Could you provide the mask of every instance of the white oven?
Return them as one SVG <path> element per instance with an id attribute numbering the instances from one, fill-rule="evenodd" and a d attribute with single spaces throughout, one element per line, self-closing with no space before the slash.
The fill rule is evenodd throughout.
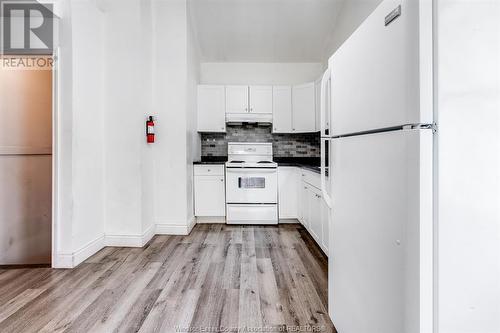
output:
<path id="1" fill-rule="evenodd" d="M 277 164 L 272 161 L 272 143 L 228 143 L 228 153 L 229 160 L 226 164 L 226 220 L 228 224 L 278 224 L 278 187 Z"/>
<path id="2" fill-rule="evenodd" d="M 244 203 L 247 204 L 277 204 L 277 173 L 275 168 L 226 168 L 226 200 L 228 204 Z"/>

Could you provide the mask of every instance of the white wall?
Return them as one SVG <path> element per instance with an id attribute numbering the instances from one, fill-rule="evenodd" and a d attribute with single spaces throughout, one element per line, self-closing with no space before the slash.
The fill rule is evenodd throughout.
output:
<path id="1" fill-rule="evenodd" d="M 73 80 L 72 65 L 73 61 L 71 3 L 70 1 L 60 1 L 57 7 L 60 18 L 59 25 L 59 58 L 57 62 L 57 95 L 55 132 L 57 133 L 55 138 L 53 171 L 57 174 L 53 203 L 55 224 L 53 231 L 53 244 L 52 263 L 53 267 L 71 267 L 73 251 L 72 240 L 72 231 L 73 227 L 72 218 L 73 211 L 72 174 L 73 163 L 72 152 L 73 143 L 72 136 L 73 117 L 72 110 L 72 88 Z"/>
<path id="2" fill-rule="evenodd" d="M 187 224 L 186 208 L 186 180 L 187 176 L 186 159 L 186 121 L 187 95 L 186 91 L 187 81 L 187 45 L 186 0 L 173 0 L 171 1 L 154 1 L 153 6 L 155 32 L 154 39 L 155 45 L 153 87 L 153 106 L 158 115 L 157 132 L 158 141 L 155 145 L 155 150 L 158 152 L 155 157 L 155 180 L 156 184 L 155 195 L 155 222 L 162 226 L 162 230 L 172 230 L 185 228 Z"/>
<path id="3" fill-rule="evenodd" d="M 150 51 L 147 45 L 143 45 L 141 12 L 143 2 L 135 1 L 112 2 L 105 10 L 105 22 L 106 36 L 105 41 L 106 77 L 105 148 L 105 194 L 106 206 L 105 229 L 106 235 L 115 238 L 126 238 L 142 235 L 142 151 L 144 147 L 145 136 L 144 131 L 144 114 L 148 112 L 151 103 L 147 96 L 147 91 L 151 86 L 145 66 L 150 60 Z"/>
<path id="4" fill-rule="evenodd" d="M 72 129 L 73 139 L 72 150 L 73 166 L 72 170 L 73 216 L 73 232 L 72 247 L 74 251 L 84 248 L 88 244 L 104 236 L 104 185 L 103 181 L 105 140 L 104 135 L 104 73 L 105 65 L 103 57 L 103 13 L 87 1 L 80 0 L 72 2 L 72 21 L 73 25 L 72 36 L 72 48 L 73 52 L 72 73 L 74 78 L 72 88 Z"/>
<path id="5" fill-rule="evenodd" d="M 61 25 L 61 58 L 59 71 L 58 160 L 58 194 L 57 205 L 58 223 L 54 267 L 72 267 L 106 245 L 129 246 L 142 246 L 156 233 L 187 234 L 192 226 L 192 161 L 199 156 L 195 114 L 196 98 L 195 89 L 198 82 L 198 52 L 195 38 L 188 29 L 186 0 L 159 1 L 155 0 L 101 1 L 74 0 L 60 3 Z M 148 145 L 145 141 L 145 120 L 148 115 L 156 116 L 156 144 Z"/>
<path id="6" fill-rule="evenodd" d="M 195 33 L 194 24 L 191 13 L 192 2 L 188 0 L 187 5 L 187 92 L 187 151 L 186 161 L 187 169 L 187 180 L 186 184 L 187 198 L 187 217 L 188 221 L 194 219 L 194 193 L 193 162 L 201 158 L 201 139 L 197 129 L 197 86 L 200 81 L 200 52 Z"/>
<path id="7" fill-rule="evenodd" d="M 320 77 L 325 69 L 323 63 L 202 63 L 200 66 L 200 82 L 204 84 L 267 84 L 271 85 L 288 84 L 294 84 L 314 81 Z"/>
<path id="8" fill-rule="evenodd" d="M 439 0 L 437 4 L 437 61 L 439 145 L 438 291 L 438 333 L 500 333 L 500 107 L 500 3 L 494 0 L 471 1 Z"/>
<path id="9" fill-rule="evenodd" d="M 336 21 L 332 32 L 326 43 L 324 58 L 326 62 L 342 44 L 357 28 L 374 10 L 383 0 L 344 0 L 341 8 L 336 17 Z"/>

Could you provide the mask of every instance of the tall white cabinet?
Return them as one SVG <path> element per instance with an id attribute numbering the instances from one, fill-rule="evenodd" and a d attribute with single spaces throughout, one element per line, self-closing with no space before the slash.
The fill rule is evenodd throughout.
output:
<path id="1" fill-rule="evenodd" d="M 226 108 L 225 103 L 225 87 L 220 85 L 198 85 L 197 106 L 197 126 L 198 132 L 225 132 L 226 130 L 225 112 Z"/>
<path id="2" fill-rule="evenodd" d="M 273 133 L 292 133 L 292 90 L 291 86 L 273 86 Z"/>
<path id="3" fill-rule="evenodd" d="M 292 132 L 299 133 L 312 132 L 316 132 L 316 112 L 315 105 L 316 101 L 315 90 L 315 82 L 293 86 L 292 91 L 292 113 L 293 125 Z"/>

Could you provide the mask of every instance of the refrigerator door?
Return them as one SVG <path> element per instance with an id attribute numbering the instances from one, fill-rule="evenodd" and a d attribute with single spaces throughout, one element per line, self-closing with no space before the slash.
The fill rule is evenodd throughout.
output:
<path id="1" fill-rule="evenodd" d="M 431 1 L 393 0 L 385 0 L 376 9 L 338 50 L 329 60 L 329 68 L 331 72 L 331 92 L 332 106 L 331 110 L 332 136 L 337 136 L 399 126 L 407 124 L 432 123 L 432 10 Z M 386 21 L 393 17 L 392 21 L 386 25 Z"/>
<path id="2" fill-rule="evenodd" d="M 374 332 L 392 333 L 411 332 L 432 332 L 433 242 L 432 181 L 432 130 L 401 130 L 397 131 L 333 139 L 332 181 L 333 191 L 332 227 L 330 231 L 329 284 L 329 312 L 333 322 L 339 332 L 357 333 Z"/>

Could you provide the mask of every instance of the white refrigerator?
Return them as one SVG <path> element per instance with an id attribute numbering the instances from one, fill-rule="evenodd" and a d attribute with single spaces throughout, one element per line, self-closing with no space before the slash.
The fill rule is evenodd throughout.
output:
<path id="1" fill-rule="evenodd" d="M 397 333 L 432 332 L 433 320 L 433 206 L 434 145 L 433 92 L 432 1 L 401 1 L 387 0 L 382 2 L 330 59 L 321 84 L 322 187 L 323 197 L 330 209 L 329 298 L 329 315 L 340 333 Z"/>

